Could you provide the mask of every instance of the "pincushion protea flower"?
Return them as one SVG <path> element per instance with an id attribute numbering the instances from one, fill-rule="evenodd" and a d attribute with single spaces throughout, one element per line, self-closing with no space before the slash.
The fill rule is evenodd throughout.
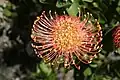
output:
<path id="1" fill-rule="evenodd" d="M 113 31 L 113 36 L 112 34 L 113 38 L 113 41 L 116 47 L 119 48 L 120 48 L 120 25 L 116 26 L 116 27 Z"/>
<path id="2" fill-rule="evenodd" d="M 91 61 L 96 55 L 100 50 L 101 46 L 102 34 L 101 28 L 98 21 L 93 19 L 92 15 L 88 13 L 86 14 L 88 15 L 80 16 L 80 15 L 77 17 L 65 15 L 60 15 L 56 14 L 56 11 L 53 16 L 50 10 L 48 17 L 45 12 L 44 10 L 42 14 L 39 18 L 38 16 L 33 25 L 31 37 L 33 40 L 32 46 L 39 57 L 43 58 L 45 62 L 50 63 L 53 65 L 64 63 L 65 68 L 66 67 L 70 67 L 71 64 L 75 65 L 76 68 L 80 69 L 80 66 L 77 65 L 75 61 L 76 57 L 82 62 L 86 64 L 90 63 Z"/>

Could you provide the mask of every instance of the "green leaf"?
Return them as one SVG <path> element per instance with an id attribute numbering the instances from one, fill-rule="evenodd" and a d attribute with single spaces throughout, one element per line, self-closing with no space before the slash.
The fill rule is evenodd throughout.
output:
<path id="1" fill-rule="evenodd" d="M 50 74 L 46 80 L 58 80 L 56 78 L 56 74 L 55 73 L 51 73 L 53 74 Z"/>
<path id="2" fill-rule="evenodd" d="M 85 69 L 85 71 L 83 73 L 85 77 L 90 76 L 92 73 L 91 68 L 87 67 L 89 68 Z"/>
<path id="3" fill-rule="evenodd" d="M 76 16 L 77 15 L 79 10 L 78 11 L 79 3 L 78 2 L 74 2 L 70 7 L 66 9 L 69 15 L 74 16 Z"/>
<path id="4" fill-rule="evenodd" d="M 120 5 L 120 0 L 119 0 L 118 5 L 119 7 Z"/>
<path id="5" fill-rule="evenodd" d="M 120 7 L 117 7 L 116 10 L 119 14 L 120 12 Z"/>
<path id="6" fill-rule="evenodd" d="M 103 80 L 104 77 L 101 75 L 95 75 L 95 80 Z"/>
<path id="7" fill-rule="evenodd" d="M 89 2 L 93 2 L 93 0 L 83 0 L 81 1 Z"/>
<path id="8" fill-rule="evenodd" d="M 98 19 L 99 23 L 104 24 L 105 24 L 105 23 L 107 20 L 105 16 L 101 13 L 98 15 Z"/>
<path id="9" fill-rule="evenodd" d="M 103 18 L 99 17 L 98 19 L 99 23 L 104 24 L 105 24 L 105 20 Z"/>
<path id="10" fill-rule="evenodd" d="M 56 7 L 60 8 L 63 7 L 71 5 L 71 3 L 69 2 L 62 2 L 59 0 L 58 0 L 56 4 Z"/>
<path id="11" fill-rule="evenodd" d="M 98 8 L 99 7 L 98 3 L 94 2 L 92 3 L 94 7 Z"/>
<path id="12" fill-rule="evenodd" d="M 10 10 L 12 9 L 12 3 L 8 2 L 6 6 L 7 9 Z"/>
<path id="13" fill-rule="evenodd" d="M 12 12 L 7 9 L 4 9 L 3 14 L 7 17 L 11 17 L 12 16 Z"/>
<path id="14" fill-rule="evenodd" d="M 93 68 L 95 68 L 99 65 L 95 64 L 90 64 L 90 66 Z"/>
<path id="15" fill-rule="evenodd" d="M 74 2 L 76 0 L 71 0 L 71 2 Z"/>
<path id="16" fill-rule="evenodd" d="M 104 58 L 105 60 L 105 56 L 103 54 L 99 54 L 99 59 L 103 60 Z"/>
<path id="17" fill-rule="evenodd" d="M 41 62 L 40 65 L 39 65 L 42 71 L 43 72 L 48 76 L 49 76 L 52 70 L 49 68 L 48 67 L 44 62 Z"/>
<path id="18" fill-rule="evenodd" d="M 120 48 L 117 48 L 116 51 L 119 55 L 120 53 Z"/>
<path id="19" fill-rule="evenodd" d="M 50 3 L 46 2 L 46 0 L 39 0 L 40 3 L 44 4 L 48 4 Z"/>
<path id="20" fill-rule="evenodd" d="M 120 78 L 120 74 L 118 70 L 114 69 L 114 70 L 118 77 L 119 76 Z"/>

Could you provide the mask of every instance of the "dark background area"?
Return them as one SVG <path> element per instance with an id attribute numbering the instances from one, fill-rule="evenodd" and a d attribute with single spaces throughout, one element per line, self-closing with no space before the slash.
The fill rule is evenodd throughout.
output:
<path id="1" fill-rule="evenodd" d="M 120 50 L 116 48 L 115 47 L 113 43 L 112 33 L 115 27 L 119 24 L 120 20 L 120 0 L 11 0 L 7 1 L 1 1 L 0 10 L 0 80 L 120 80 Z M 103 32 L 103 42 L 102 40 L 103 47 L 102 51 L 98 54 L 98 58 L 94 59 L 92 63 L 87 65 L 80 63 L 81 69 L 82 70 L 78 70 L 74 67 L 73 67 L 69 70 L 62 67 L 58 70 L 52 68 L 48 65 L 43 62 L 42 59 L 38 58 L 35 54 L 32 47 L 31 46 L 31 39 L 30 37 L 31 33 L 31 29 L 35 19 L 41 14 L 43 10 L 47 11 L 51 10 L 54 12 L 55 10 L 59 14 L 60 14 L 64 11 L 67 13 L 65 14 L 77 16 L 78 11 L 77 9 L 78 7 L 84 10 L 84 12 L 88 12 L 92 13 L 95 18 L 97 18 L 101 25 Z"/>

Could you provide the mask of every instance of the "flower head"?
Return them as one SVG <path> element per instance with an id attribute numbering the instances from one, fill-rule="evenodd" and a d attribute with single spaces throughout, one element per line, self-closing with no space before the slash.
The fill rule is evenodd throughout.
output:
<path id="1" fill-rule="evenodd" d="M 94 20 L 91 14 L 87 13 L 86 15 L 77 17 L 73 16 L 63 15 L 58 15 L 57 16 L 56 11 L 54 17 L 50 12 L 49 16 L 46 16 L 45 11 L 43 11 L 42 15 L 36 19 L 33 25 L 31 37 L 33 40 L 32 46 L 38 56 L 44 59 L 44 61 L 53 64 L 53 65 L 56 64 L 64 63 L 65 68 L 66 67 L 70 67 L 71 64 L 75 65 L 75 67 L 79 69 L 80 67 L 81 66 L 77 66 L 75 62 L 75 58 L 74 57 L 78 58 L 80 61 L 86 64 L 90 63 L 92 60 L 100 50 L 101 46 L 102 35 L 101 28 L 98 21 L 96 19 Z M 36 43 L 38 44 L 35 44 Z"/>
<path id="2" fill-rule="evenodd" d="M 120 25 L 116 26 L 116 27 L 113 32 L 113 36 L 112 34 L 113 38 L 113 41 L 116 47 L 119 48 L 120 48 Z"/>

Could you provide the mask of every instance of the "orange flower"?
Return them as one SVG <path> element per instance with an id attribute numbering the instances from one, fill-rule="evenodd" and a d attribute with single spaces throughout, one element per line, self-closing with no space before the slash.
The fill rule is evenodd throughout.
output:
<path id="1" fill-rule="evenodd" d="M 116 47 L 119 48 L 120 48 L 120 25 L 116 26 L 116 27 L 113 32 L 113 41 Z"/>
<path id="2" fill-rule="evenodd" d="M 54 16 L 51 15 L 51 13 L 49 13 L 49 17 L 48 15 L 47 17 L 45 11 L 43 11 L 42 15 L 36 19 L 33 25 L 31 37 L 33 40 L 32 46 L 39 57 L 43 58 L 45 62 L 50 63 L 53 65 L 56 64 L 64 63 L 65 68 L 66 67 L 70 67 L 71 64 L 75 65 L 76 68 L 80 69 L 80 66 L 77 65 L 74 57 L 76 57 L 82 62 L 86 64 L 90 63 L 92 60 L 100 50 L 101 46 L 102 37 L 102 33 L 101 28 L 98 21 L 93 19 L 92 15 L 88 13 L 87 15 L 77 17 L 73 16 L 63 15 L 58 15 L 57 16 L 56 11 Z"/>

